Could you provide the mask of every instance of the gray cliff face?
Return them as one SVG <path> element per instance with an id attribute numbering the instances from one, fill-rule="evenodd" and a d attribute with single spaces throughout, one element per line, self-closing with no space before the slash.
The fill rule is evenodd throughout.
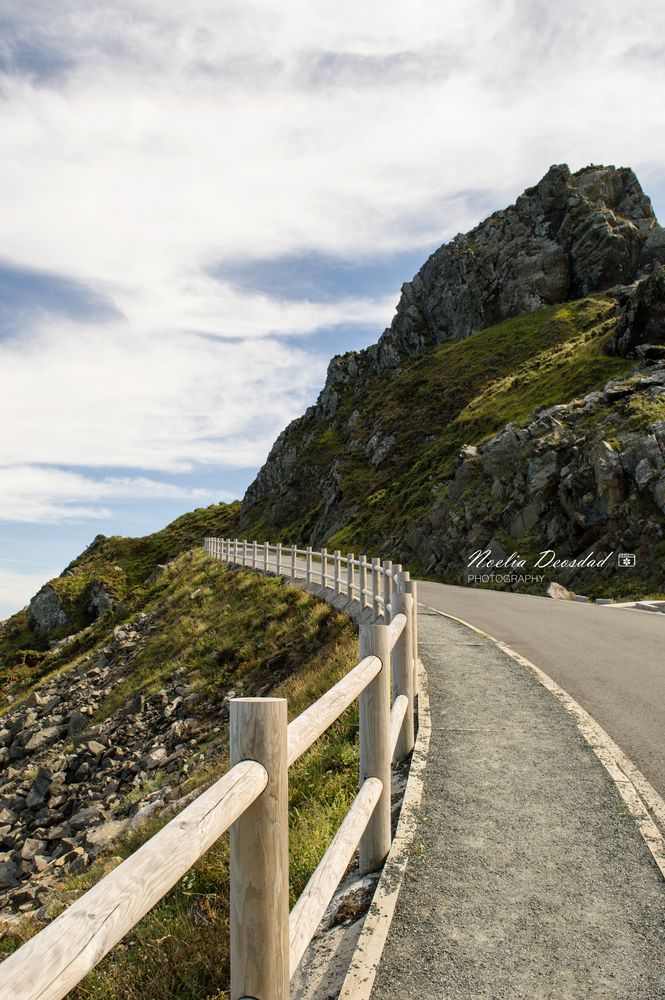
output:
<path id="1" fill-rule="evenodd" d="M 665 235 L 632 169 L 592 166 L 572 174 L 566 165 L 552 166 L 539 183 L 525 191 L 512 206 L 495 213 L 466 235 L 459 235 L 431 255 L 415 277 L 404 285 L 393 321 L 374 346 L 331 359 L 325 385 L 316 404 L 282 432 L 244 499 L 240 523 L 248 524 L 263 504 L 272 511 L 266 525 L 272 530 L 296 520 L 303 510 L 318 505 L 316 524 L 312 524 L 312 541 L 328 536 L 344 523 L 344 514 L 334 506 L 336 471 L 334 460 L 325 468 L 300 465 L 298 460 L 308 441 L 324 425 L 333 424 L 342 391 L 357 391 L 361 410 L 363 385 L 444 342 L 461 340 L 504 319 L 613 287 L 622 317 L 613 348 L 618 355 L 638 356 L 640 343 L 664 343 L 662 302 L 665 289 Z"/>

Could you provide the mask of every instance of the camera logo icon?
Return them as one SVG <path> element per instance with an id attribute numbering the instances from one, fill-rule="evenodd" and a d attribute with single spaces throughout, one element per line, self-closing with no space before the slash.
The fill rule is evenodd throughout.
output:
<path id="1" fill-rule="evenodd" d="M 636 563 L 636 557 L 634 553 L 619 553 L 617 557 L 617 565 L 622 568 L 630 568 L 635 567 Z"/>

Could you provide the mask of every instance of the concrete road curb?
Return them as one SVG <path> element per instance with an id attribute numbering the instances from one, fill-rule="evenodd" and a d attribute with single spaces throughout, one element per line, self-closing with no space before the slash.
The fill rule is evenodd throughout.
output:
<path id="1" fill-rule="evenodd" d="M 423 792 L 425 770 L 431 735 L 431 720 L 427 677 L 422 661 L 418 660 L 418 730 L 395 837 L 381 874 L 351 962 L 339 995 L 339 1000 L 367 1000 L 370 996 L 394 913 L 418 823 L 418 814 Z"/>
<path id="2" fill-rule="evenodd" d="M 614 781 L 621 797 L 636 821 L 638 828 L 662 875 L 665 879 L 665 842 L 661 830 L 665 832 L 665 802 L 639 770 L 588 712 L 549 676 L 537 666 L 514 650 L 507 644 L 459 617 L 428 607 L 429 611 L 454 621 L 487 638 L 519 664 L 529 669 L 543 686 L 555 696 L 574 719 L 581 734 Z"/>

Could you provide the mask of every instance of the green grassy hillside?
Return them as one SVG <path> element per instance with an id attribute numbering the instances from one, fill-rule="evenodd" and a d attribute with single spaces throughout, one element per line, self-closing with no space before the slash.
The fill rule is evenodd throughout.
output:
<path id="1" fill-rule="evenodd" d="M 508 423 L 523 424 L 535 408 L 564 403 L 630 370 L 634 362 L 608 355 L 605 349 L 616 328 L 615 300 L 601 294 L 539 310 L 510 319 L 458 342 L 445 344 L 383 376 L 354 381 L 339 389 L 339 404 L 332 420 L 302 422 L 285 446 L 296 453 L 281 495 L 268 495 L 244 512 L 244 526 L 250 536 L 305 540 L 313 534 L 332 548 L 376 550 L 431 507 L 433 497 L 451 475 L 461 444 L 480 444 Z M 389 442 L 386 457 L 374 465 L 372 458 L 381 442 Z"/>
<path id="2" fill-rule="evenodd" d="M 73 565 L 83 572 L 105 572 L 110 564 L 102 556 L 124 556 L 124 570 L 138 579 L 127 591 L 122 602 L 67 643 L 46 655 L 35 669 L 5 674 L 5 684 L 15 695 L 10 712 L 33 690 L 62 679 L 61 691 L 67 690 L 67 679 L 111 656 L 116 626 L 129 630 L 140 615 L 147 624 L 129 659 L 122 662 L 122 679 L 109 687 L 79 739 L 79 746 L 121 715 L 137 691 L 152 705 L 169 685 L 185 685 L 199 736 L 190 741 L 179 771 L 155 769 L 130 788 L 113 815 L 122 819 L 145 796 L 170 789 L 168 802 L 221 776 L 228 768 L 228 698 L 232 693 L 286 696 L 291 717 L 300 713 L 358 661 L 357 630 L 350 620 L 302 590 L 246 570 L 231 570 L 204 555 L 201 546 L 176 556 L 156 579 L 149 573 L 151 559 L 164 560 L 175 544 L 186 545 L 189 530 L 208 530 L 219 513 L 213 509 L 176 522 L 175 539 L 126 540 L 110 539 L 98 543 Z M 223 837 L 72 995 L 89 1000 L 187 1000 L 228 997 L 228 840 Z M 290 771 L 291 891 L 295 901 L 333 836 L 357 790 L 357 711 L 352 707 Z M 154 818 L 110 847 L 82 873 L 70 877 L 48 898 L 47 920 L 145 841 L 165 820 Z M 0 917 L 0 953 L 10 953 L 39 927 L 31 918 L 3 927 Z M 52 771 L 65 766 L 75 749 L 64 747 L 62 759 L 51 764 Z M 104 767 L 89 779 L 93 791 L 103 779 Z M 146 733 L 147 746 L 156 734 Z"/>
<path id="3" fill-rule="evenodd" d="M 125 601 L 133 595 L 134 588 L 142 584 L 158 565 L 163 564 L 192 547 L 201 545 L 206 534 L 225 536 L 233 532 L 239 508 L 239 502 L 200 508 L 181 516 L 163 529 L 147 536 L 134 538 L 100 536 L 55 579 L 49 582 L 60 598 L 67 614 L 68 624 L 55 629 L 47 635 L 37 635 L 28 627 L 28 611 L 24 609 L 0 624 L 0 695 L 11 676 L 15 684 L 22 677 L 31 678 L 52 642 L 79 632 L 90 624 L 91 617 L 88 611 L 88 598 L 93 585 L 101 582 L 118 601 Z M 83 648 L 89 639 L 82 635 L 77 641 Z"/>

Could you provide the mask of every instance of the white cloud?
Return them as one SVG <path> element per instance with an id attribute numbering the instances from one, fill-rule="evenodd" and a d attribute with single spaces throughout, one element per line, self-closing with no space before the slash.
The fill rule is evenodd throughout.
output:
<path id="1" fill-rule="evenodd" d="M 109 510 L 97 505 L 101 502 L 138 501 L 148 499 L 152 501 L 180 499 L 204 500 L 210 503 L 213 499 L 207 491 L 200 489 L 190 489 L 144 477 L 130 477 L 108 476 L 96 479 L 78 473 L 46 466 L 0 466 L 0 521 L 49 523 L 109 516 Z M 234 498 L 229 494 L 221 496 L 216 494 L 217 499 L 230 500 Z"/>
<path id="2" fill-rule="evenodd" d="M 5 75 L 1 77 L 0 259 L 82 280 L 111 298 L 126 318 L 90 327 L 43 316 L 18 339 L 0 344 L 0 460 L 7 465 L 110 466 L 175 471 L 200 465 L 250 466 L 260 462 L 281 427 L 309 402 L 323 377 L 325 363 L 295 338 L 342 323 L 376 325 L 377 336 L 391 318 L 393 299 L 345 298 L 333 303 L 296 302 L 245 292 L 209 276 L 219 262 L 292 254 L 325 253 L 356 259 L 429 244 L 466 228 L 487 208 L 501 207 L 554 162 L 625 162 L 658 179 L 665 152 L 664 60 L 653 54 L 653 39 L 664 37 L 665 9 L 655 0 L 642 3 L 639 17 L 619 0 L 559 3 L 476 0 L 463 4 L 433 0 L 325 3 L 321 0 L 193 0 L 184 7 L 170 0 L 122 0 L 109 4 L 10 0 L 3 5 Z M 33 483 L 35 516 L 59 505 L 43 484 Z M 95 509 L 103 498 L 90 498 L 82 481 L 65 504 Z"/>
<path id="3" fill-rule="evenodd" d="M 662 156 L 664 111 L 659 96 L 663 69 L 623 58 L 665 26 L 665 14 L 658 3 L 646 3 L 639 19 L 617 3 L 591 2 L 582 13 L 566 3 L 549 12 L 544 5 L 493 2 L 400 4 L 246 3 L 211 4 L 198 0 L 186 6 L 127 3 L 81 12 L 79 4 L 67 4 L 59 18 L 30 9 L 26 30 L 78 61 L 70 72 L 50 87 L 13 77 L 4 82 L 2 191 L 4 195 L 2 252 L 17 261 L 106 282 L 127 294 L 142 289 L 156 305 L 175 277 L 178 284 L 212 259 L 280 253 L 309 246 L 351 255 L 424 243 L 465 222 L 469 211 L 456 196 L 460 189 L 492 189 L 498 197 L 538 178 L 551 160 L 628 159 L 645 165 Z M 407 52 L 413 71 L 394 76 L 391 62 L 402 63 Z M 311 66 L 324 55 L 327 69 L 321 80 Z"/>
<path id="4" fill-rule="evenodd" d="M 28 573 L 13 572 L 0 567 L 0 621 L 12 614 L 26 605 L 30 599 L 41 587 L 44 583 L 58 575 L 59 571 L 54 568 L 46 569 L 42 572 Z"/>
<path id="5" fill-rule="evenodd" d="M 177 472 L 198 464 L 246 467 L 258 464 L 284 423 L 300 412 L 323 375 L 325 363 L 296 348 L 285 346 L 271 339 L 230 342 L 200 335 L 145 333 L 142 337 L 120 326 L 107 324 L 97 329 L 55 322 L 25 343 L 13 341 L 0 347 L 0 426 L 3 430 L 2 460 L 5 465 L 44 464 L 101 467 L 116 466 Z"/>

